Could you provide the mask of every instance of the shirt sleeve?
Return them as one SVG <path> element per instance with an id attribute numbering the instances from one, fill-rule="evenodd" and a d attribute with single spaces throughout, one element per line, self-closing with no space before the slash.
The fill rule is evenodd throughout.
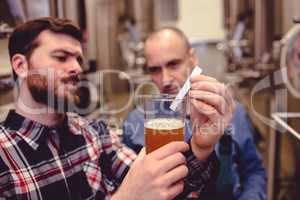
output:
<path id="1" fill-rule="evenodd" d="M 112 150 L 107 150 L 107 152 L 110 156 L 112 161 L 112 173 L 116 175 L 117 180 L 122 181 L 128 170 L 133 161 L 136 159 L 136 155 L 132 150 L 125 146 L 121 143 L 120 139 L 116 133 L 112 131 L 110 131 Z"/>
<path id="2" fill-rule="evenodd" d="M 236 139 L 238 151 L 238 157 L 237 155 L 238 165 L 238 171 L 240 176 L 241 188 L 241 195 L 236 199 L 241 200 L 249 199 L 258 200 L 262 200 L 266 199 L 266 173 L 262 163 L 262 159 L 256 148 L 253 138 L 254 131 L 249 118 L 248 117 L 246 112 L 242 106 L 239 105 L 237 115 L 235 121 L 238 123 L 235 123 Z"/>
<path id="3" fill-rule="evenodd" d="M 102 185 L 105 187 L 106 195 L 111 196 L 119 186 L 123 180 L 128 171 L 130 166 L 135 159 L 136 155 L 132 150 L 123 145 L 120 141 L 120 139 L 117 134 L 113 131 L 108 129 L 104 122 L 100 121 L 92 123 L 93 128 L 95 128 L 99 134 L 101 143 L 101 147 L 103 151 L 100 156 L 99 161 L 100 168 L 102 175 Z"/>
<path id="4" fill-rule="evenodd" d="M 185 153 L 185 156 L 187 160 L 187 164 L 189 172 L 187 177 L 185 178 L 184 183 L 184 189 L 183 193 L 179 195 L 176 199 L 176 200 L 183 199 L 190 200 L 194 199 L 198 199 L 199 196 L 201 192 L 205 187 L 206 186 L 216 181 L 218 173 L 219 167 L 219 162 L 217 158 L 216 153 L 214 152 L 210 155 L 206 161 L 199 161 L 194 155 L 191 149 L 191 147 L 189 151 Z"/>
<path id="5" fill-rule="evenodd" d="M 255 148 L 255 146 L 252 140 L 247 140 L 243 146 L 242 153 L 240 154 L 243 154 L 240 159 L 239 173 L 240 173 L 241 180 L 242 192 L 238 199 L 239 200 L 253 199 L 254 200 L 262 200 L 266 199 L 266 174 L 264 169 L 262 165 L 262 162 Z M 247 151 L 244 150 L 247 149 Z"/>

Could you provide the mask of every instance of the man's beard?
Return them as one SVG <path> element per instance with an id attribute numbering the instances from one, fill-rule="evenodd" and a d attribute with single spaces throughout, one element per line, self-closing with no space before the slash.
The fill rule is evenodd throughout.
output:
<path id="1" fill-rule="evenodd" d="M 79 101 L 79 95 L 78 97 L 77 92 L 78 94 L 77 87 L 73 92 L 65 91 L 65 86 L 62 82 L 59 89 L 58 81 L 53 80 L 50 84 L 50 81 L 47 76 L 39 74 L 32 74 L 27 77 L 27 84 L 32 97 L 36 102 L 46 105 L 53 108 L 56 112 L 60 113 L 64 113 L 70 111 L 74 111 L 76 107 L 76 105 Z M 60 91 L 63 94 L 59 94 Z"/>

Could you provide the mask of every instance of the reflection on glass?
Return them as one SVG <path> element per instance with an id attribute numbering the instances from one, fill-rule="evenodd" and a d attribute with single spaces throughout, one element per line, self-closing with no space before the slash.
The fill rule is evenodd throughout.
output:
<path id="1" fill-rule="evenodd" d="M 299 92 L 300 92 L 300 30 L 291 35 L 291 37 L 288 41 L 287 45 L 287 53 L 286 58 L 287 70 L 288 80 L 291 86 L 294 89 Z"/>

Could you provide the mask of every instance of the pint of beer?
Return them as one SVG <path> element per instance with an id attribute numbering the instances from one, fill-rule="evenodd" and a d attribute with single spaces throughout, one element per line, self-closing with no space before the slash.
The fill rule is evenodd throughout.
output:
<path id="1" fill-rule="evenodd" d="M 185 102 L 184 100 L 178 110 L 174 111 L 170 109 L 170 106 L 175 97 L 174 95 L 168 95 L 164 94 L 162 95 L 157 95 L 149 96 L 145 97 L 144 104 L 144 128 L 145 140 L 146 154 L 150 153 L 158 148 L 167 144 L 173 141 L 184 141 L 184 129 L 185 107 Z"/>
<path id="2" fill-rule="evenodd" d="M 146 153 L 149 153 L 162 146 L 173 141 L 183 141 L 184 139 L 184 124 L 180 119 L 170 118 L 156 118 L 158 119 L 153 119 L 146 122 L 144 126 L 145 126 L 145 137 Z"/>

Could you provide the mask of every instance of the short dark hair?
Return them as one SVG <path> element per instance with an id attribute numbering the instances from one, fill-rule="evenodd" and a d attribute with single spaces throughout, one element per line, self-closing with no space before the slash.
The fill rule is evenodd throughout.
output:
<path id="1" fill-rule="evenodd" d="M 82 42 L 82 34 L 79 28 L 71 21 L 67 19 L 62 19 L 50 17 L 43 17 L 45 18 L 40 18 L 28 21 L 24 23 L 17 26 L 14 30 L 9 39 L 8 47 L 9 51 L 10 61 L 14 55 L 18 53 L 23 54 L 28 59 L 29 59 L 34 49 L 39 46 L 37 39 L 39 35 L 42 31 L 49 30 L 55 33 L 61 33 L 69 35 L 81 42 Z M 17 75 L 12 68 L 14 81 L 17 79 Z"/>

